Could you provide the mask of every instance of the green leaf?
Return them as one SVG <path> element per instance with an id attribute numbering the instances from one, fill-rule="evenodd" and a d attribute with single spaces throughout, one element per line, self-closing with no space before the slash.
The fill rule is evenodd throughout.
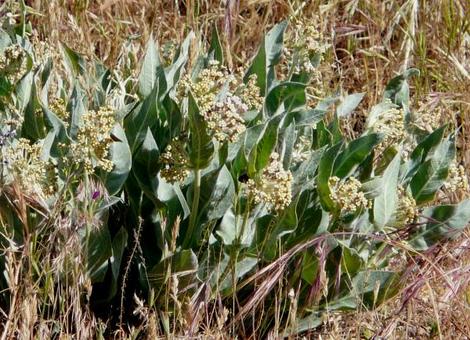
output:
<path id="1" fill-rule="evenodd" d="M 110 148 L 110 159 L 114 165 L 112 172 L 104 174 L 104 183 L 110 195 L 115 195 L 121 190 L 130 172 L 132 164 L 132 157 L 125 133 L 122 127 L 118 124 L 114 127 L 112 132 L 120 141 L 113 142 Z"/>
<path id="2" fill-rule="evenodd" d="M 279 108 L 281 104 L 284 106 L 283 110 L 289 112 L 298 107 L 305 105 L 306 98 L 305 97 L 305 91 L 306 85 L 301 83 L 289 82 L 283 82 L 280 84 L 275 86 L 271 89 L 266 97 L 266 108 L 268 116 L 272 116 Z"/>
<path id="3" fill-rule="evenodd" d="M 277 143 L 279 125 L 283 116 L 277 115 L 268 120 L 265 126 L 264 130 L 256 145 L 255 160 L 255 165 L 256 171 L 261 171 L 269 163 L 270 157 Z"/>
<path id="4" fill-rule="evenodd" d="M 261 95 L 265 95 L 271 87 L 275 78 L 275 72 L 274 67 L 278 62 L 280 58 L 282 50 L 284 32 L 287 26 L 287 21 L 283 21 L 275 26 L 267 33 L 262 42 L 257 54 L 253 60 L 251 65 L 245 75 L 244 80 L 246 82 L 251 74 L 257 74 L 257 84 L 260 89 Z"/>
<path id="5" fill-rule="evenodd" d="M 348 145 L 342 153 L 337 157 L 335 161 L 333 170 L 333 174 L 341 178 L 347 177 L 351 172 L 367 158 L 372 151 L 374 146 L 375 146 L 379 143 L 381 138 L 378 134 L 369 134 L 352 141 Z"/>
<path id="6" fill-rule="evenodd" d="M 78 84 L 75 84 L 70 98 L 67 105 L 67 109 L 71 114 L 71 122 L 69 131 L 71 138 L 76 138 L 81 124 L 81 117 L 86 111 L 84 103 L 85 99 L 85 94 Z"/>
<path id="7" fill-rule="evenodd" d="M 189 154 L 191 165 L 194 169 L 203 169 L 209 165 L 213 156 L 214 150 L 214 146 L 211 138 L 207 132 L 207 125 L 200 113 L 196 103 L 191 93 L 190 92 L 188 100 L 188 111 L 190 130 L 191 133 L 190 138 L 190 150 Z"/>
<path id="8" fill-rule="evenodd" d="M 413 151 L 410 156 L 410 160 L 408 163 L 408 171 L 405 177 L 412 177 L 416 172 L 419 166 L 426 160 L 429 153 L 436 147 L 440 144 L 444 135 L 445 129 L 446 131 L 446 126 L 442 126 L 434 131 L 430 134 L 419 143 Z"/>
<path id="9" fill-rule="evenodd" d="M 154 199 L 157 195 L 158 182 L 157 175 L 159 168 L 159 158 L 160 154 L 158 146 L 149 127 L 147 130 L 146 136 L 140 148 L 138 149 L 133 158 L 133 172 L 141 188 L 150 199 Z"/>
<path id="10" fill-rule="evenodd" d="M 150 95 L 146 97 L 142 104 L 134 108 L 124 121 L 124 126 L 132 153 L 134 153 L 138 148 L 145 138 L 148 128 L 153 126 L 157 120 L 157 100 L 158 86 L 153 89 Z"/>
<path id="11" fill-rule="evenodd" d="M 206 183 L 206 177 L 203 177 L 201 185 L 203 189 L 201 193 L 201 201 L 206 201 L 204 208 L 202 210 L 205 214 L 208 221 L 215 220 L 222 218 L 232 204 L 232 201 L 235 194 L 235 188 L 231 174 L 225 165 L 220 170 L 215 173 L 216 176 L 209 176 L 211 177 L 215 177 L 215 183 Z M 210 196 L 206 194 L 210 192 Z"/>
<path id="12" fill-rule="evenodd" d="M 79 76 L 77 75 L 82 75 L 86 73 L 86 65 L 85 60 L 82 55 L 81 55 L 69 48 L 66 44 L 62 43 L 62 51 L 65 58 L 67 68 L 70 73 L 75 77 Z"/>
<path id="13" fill-rule="evenodd" d="M 174 63 L 165 70 L 167 87 L 167 92 L 174 87 L 180 78 L 182 69 L 187 62 L 189 57 L 189 51 L 192 41 L 195 36 L 194 32 L 190 32 L 181 45 L 176 54 Z"/>
<path id="14" fill-rule="evenodd" d="M 28 72 L 18 83 L 16 89 L 16 95 L 18 100 L 19 106 L 19 110 L 22 111 L 26 108 L 31 99 L 33 82 L 33 76 L 34 76 L 32 72 Z"/>
<path id="15" fill-rule="evenodd" d="M 322 206 L 326 211 L 333 211 L 335 207 L 334 203 L 330 197 L 331 192 L 328 183 L 329 178 L 332 176 L 333 166 L 338 156 L 339 152 L 343 146 L 343 142 L 340 142 L 335 145 L 331 147 L 323 153 L 319 163 L 318 170 L 317 181 L 316 181 L 318 192 Z"/>
<path id="16" fill-rule="evenodd" d="M 163 69 L 159 68 L 161 64 L 157 46 L 156 45 L 152 35 L 151 35 L 147 44 L 147 48 L 146 52 L 139 77 L 139 93 L 144 97 L 148 97 L 156 85 L 158 77 L 159 70 L 163 75 Z"/>
<path id="17" fill-rule="evenodd" d="M 371 308 L 376 306 L 396 294 L 398 289 L 399 277 L 396 272 L 386 271 L 369 270 L 360 272 L 353 278 L 352 285 L 353 289 L 351 295 L 359 298 L 366 307 Z"/>
<path id="18" fill-rule="evenodd" d="M 358 93 L 349 95 L 343 98 L 337 108 L 336 111 L 337 116 L 341 118 L 342 117 L 346 117 L 350 115 L 356 108 L 359 105 L 363 98 L 365 94 L 365 92 L 363 93 Z"/>
<path id="19" fill-rule="evenodd" d="M 419 75 L 419 69 L 411 68 L 406 71 L 402 74 L 390 80 L 385 89 L 384 98 L 390 99 L 393 103 L 402 107 L 404 106 L 409 107 L 409 87 L 407 79 L 412 76 Z"/>
<path id="20" fill-rule="evenodd" d="M 220 62 L 220 66 L 224 64 L 223 52 L 223 49 L 221 44 L 217 27 L 217 25 L 214 25 L 211 36 L 211 42 L 209 48 L 208 55 L 210 59 L 216 60 Z"/>
<path id="21" fill-rule="evenodd" d="M 397 189 L 401 158 L 400 153 L 398 153 L 386 169 L 383 174 L 381 183 L 382 185 L 380 193 L 374 200 L 374 221 L 376 226 L 381 230 L 390 221 L 397 207 L 398 201 L 398 193 Z"/>
<path id="22" fill-rule="evenodd" d="M 437 146 L 435 151 L 431 157 L 418 167 L 415 175 L 411 178 L 410 186 L 413 196 L 417 204 L 420 204 L 431 201 L 434 199 L 435 194 L 444 183 L 448 175 L 448 169 L 451 162 L 455 156 L 455 137 L 451 135 Z"/>
<path id="23" fill-rule="evenodd" d="M 424 251 L 433 245 L 448 238 L 454 238 L 460 234 L 467 226 L 470 221 L 470 200 L 467 199 L 456 205 L 445 205 L 434 207 L 424 209 L 422 216 L 421 221 L 428 222 L 424 226 L 419 228 L 417 233 L 411 238 L 410 243 L 414 248 L 420 251 Z"/>
<path id="24" fill-rule="evenodd" d="M 97 228 L 88 226 L 85 228 L 90 228 L 88 238 L 84 230 L 82 230 L 82 244 L 84 245 L 87 252 L 87 264 L 88 274 L 92 282 L 92 283 L 101 282 L 104 280 L 108 267 L 108 262 L 112 255 L 112 244 L 109 232 L 107 228 Z"/>

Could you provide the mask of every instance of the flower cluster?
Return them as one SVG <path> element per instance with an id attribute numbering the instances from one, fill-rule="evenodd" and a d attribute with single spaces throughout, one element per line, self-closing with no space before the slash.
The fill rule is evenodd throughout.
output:
<path id="1" fill-rule="evenodd" d="M 256 75 L 250 75 L 246 85 L 242 83 L 241 79 L 231 74 L 222 66 L 216 61 L 211 61 L 209 67 L 201 71 L 197 79 L 194 82 L 188 75 L 184 76 L 178 85 L 177 94 L 180 98 L 190 91 L 194 98 L 198 106 L 200 113 L 205 119 L 211 132 L 217 140 L 222 142 L 229 141 L 234 142 L 240 133 L 245 132 L 243 114 L 251 109 L 258 110 L 262 108 L 264 98 L 260 95 L 260 90 L 256 83 L 257 80 Z M 228 92 L 221 98 L 219 97 L 224 86 Z"/>
<path id="2" fill-rule="evenodd" d="M 291 34 L 292 36 L 288 38 L 285 45 L 286 47 L 284 51 L 288 59 L 293 59 L 292 51 L 296 52 L 298 60 L 296 72 L 305 72 L 310 73 L 314 72 L 315 68 L 310 61 L 315 56 L 319 56 L 321 58 L 330 46 L 327 42 L 321 31 L 318 28 L 318 18 L 314 18 L 307 23 L 299 20 L 293 27 Z"/>
<path id="3" fill-rule="evenodd" d="M 11 82 L 15 83 L 23 76 L 26 71 L 26 53 L 20 45 L 15 44 L 10 46 L 6 48 L 0 56 L 0 72 L 6 74 Z"/>
<path id="4" fill-rule="evenodd" d="M 328 183 L 330 190 L 330 197 L 334 202 L 341 210 L 342 212 L 349 213 L 353 213 L 358 210 L 369 206 L 369 202 L 361 190 L 361 182 L 355 178 L 351 177 L 344 181 L 341 181 L 339 177 L 334 176 L 329 178 Z"/>
<path id="5" fill-rule="evenodd" d="M 226 69 L 219 65 L 218 61 L 212 61 L 209 66 L 209 67 L 201 71 L 196 81 L 193 81 L 189 75 L 185 75 L 180 82 L 177 90 L 178 96 L 182 96 L 189 90 L 192 94 L 197 104 L 201 114 L 203 115 L 213 107 L 216 97 L 223 85 L 228 82 L 232 83 L 236 82 L 235 77 L 229 75 Z"/>
<path id="6" fill-rule="evenodd" d="M 451 192 L 454 192 L 458 190 L 467 191 L 469 190 L 469 185 L 467 176 L 465 173 L 465 169 L 462 165 L 458 165 L 455 161 L 450 164 L 449 169 L 447 180 L 444 184 L 444 188 Z"/>
<path id="7" fill-rule="evenodd" d="M 412 195 L 409 191 L 405 189 L 401 186 L 398 186 L 398 194 L 399 200 L 398 198 L 397 219 L 396 217 L 397 222 L 403 223 L 405 225 L 411 223 L 415 220 L 418 215 L 418 209 L 415 201 Z"/>
<path id="8" fill-rule="evenodd" d="M 87 171 L 93 171 L 95 166 L 99 167 L 108 172 L 112 171 L 114 165 L 108 158 L 110 148 L 113 141 L 111 134 L 113 128 L 116 123 L 113 108 L 106 106 L 96 111 L 89 111 L 83 114 L 81 118 L 81 125 L 78 130 L 76 141 L 71 144 L 70 148 L 72 156 L 75 162 L 82 163 Z"/>
<path id="9" fill-rule="evenodd" d="M 232 142 L 236 141 L 237 137 L 246 130 L 242 116 L 240 115 L 248 110 L 248 108 L 237 95 L 228 94 L 225 98 L 214 103 L 211 109 L 204 113 L 203 115 L 207 123 L 208 128 L 211 130 L 214 136 L 218 141 L 223 142 L 228 141 Z"/>
<path id="10" fill-rule="evenodd" d="M 66 108 L 66 105 L 65 100 L 59 97 L 54 97 L 51 101 L 49 105 L 49 109 L 59 118 L 63 121 L 65 126 L 68 126 L 69 114 L 69 113 Z"/>
<path id="11" fill-rule="evenodd" d="M 184 148 L 184 144 L 178 138 L 174 138 L 161 155 L 159 161 L 164 165 L 160 172 L 161 177 L 170 183 L 182 182 L 186 179 L 190 172 L 189 169 L 189 162 L 186 154 Z"/>
<path id="12" fill-rule="evenodd" d="M 271 163 L 264 169 L 260 178 L 256 180 L 249 179 L 247 183 L 247 188 L 248 192 L 253 198 L 255 203 L 268 203 L 274 211 L 279 211 L 288 207 L 292 199 L 292 194 L 291 189 L 293 177 L 291 172 L 284 170 L 282 163 L 279 160 L 279 155 L 275 152 L 273 152 L 270 157 Z"/>
<path id="13" fill-rule="evenodd" d="M 44 193 L 49 194 L 54 192 L 54 184 L 55 180 L 50 175 L 53 170 L 52 165 L 48 162 L 41 159 L 41 146 L 37 144 L 31 144 L 29 140 L 21 138 L 15 143 L 13 143 L 4 149 L 3 161 L 9 173 L 13 178 L 27 194 L 40 193 Z"/>
<path id="14" fill-rule="evenodd" d="M 391 145 L 396 144 L 403 140 L 406 136 L 406 133 L 404 123 L 404 113 L 403 109 L 398 109 L 394 107 L 391 107 L 379 114 L 372 128 L 374 132 L 382 133 L 384 137 L 382 141 L 377 148 L 378 155 Z"/>
<path id="15" fill-rule="evenodd" d="M 238 91 L 239 92 L 239 96 L 249 109 L 254 110 L 259 110 L 263 107 L 264 98 L 260 94 L 260 89 L 257 84 L 257 74 L 253 74 L 248 77 L 248 80 L 246 84 L 241 84 Z"/>

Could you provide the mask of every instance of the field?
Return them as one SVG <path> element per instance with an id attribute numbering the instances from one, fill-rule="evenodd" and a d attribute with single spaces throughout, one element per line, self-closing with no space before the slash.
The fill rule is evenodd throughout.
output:
<path id="1" fill-rule="evenodd" d="M 116 0 L 5 0 L 0 6 L 0 339 L 83 339 L 230 338 L 413 339 L 470 339 L 470 207 L 468 173 L 470 166 L 470 11 L 466 0 L 348 0 L 320 1 L 278 0 L 188 0 L 184 1 Z"/>

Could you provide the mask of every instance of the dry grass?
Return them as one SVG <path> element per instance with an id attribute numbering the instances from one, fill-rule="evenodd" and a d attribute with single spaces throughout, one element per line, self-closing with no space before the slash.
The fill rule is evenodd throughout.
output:
<path id="1" fill-rule="evenodd" d="M 28 0 L 33 22 L 40 39 L 56 44 L 62 42 L 91 58 L 97 58 L 109 65 L 116 64 L 124 50 L 123 46 L 131 44 L 138 59 L 150 35 L 156 37 L 161 45 L 181 40 L 190 29 L 207 38 L 214 24 L 224 33 L 225 53 L 229 65 L 233 67 L 243 64 L 252 56 L 264 32 L 271 26 L 282 19 L 301 16 L 306 21 L 318 16 L 320 23 L 328 33 L 332 47 L 325 61 L 323 82 L 329 91 L 354 92 L 367 92 L 367 97 L 361 105 L 360 111 L 348 124 L 352 133 L 358 132 L 369 107 L 377 102 L 383 92 L 386 80 L 407 67 L 418 67 L 422 75 L 411 82 L 415 109 L 424 103 L 442 110 L 443 121 L 453 121 L 460 129 L 458 145 L 460 160 L 470 170 L 470 100 L 467 92 L 470 82 L 470 17 L 469 4 L 464 0 L 423 1 L 413 0 L 387 0 L 381 1 L 337 0 L 324 4 L 320 1 L 276 0 L 271 1 L 237 0 L 218 1 L 212 0 L 163 1 L 107 0 L 102 2 L 83 0 Z M 457 241 L 431 253 L 419 262 L 403 263 L 409 270 L 406 287 L 397 299 L 373 312 L 358 312 L 353 315 L 331 315 L 320 330 L 314 335 L 324 338 L 371 338 L 374 334 L 388 338 L 470 338 L 470 236 L 467 232 Z M 18 287 L 17 293 L 28 298 L 17 302 L 13 294 L 12 309 L 2 329 L 5 339 L 16 334 L 7 330 L 22 320 L 26 333 L 41 317 L 27 313 L 27 304 L 34 304 L 36 297 L 28 293 L 29 287 Z M 36 282 L 27 270 L 32 264 L 23 262 L 28 259 L 26 249 L 13 253 L 13 248 L 4 249 L 11 263 L 10 282 Z M 155 327 L 165 317 L 143 307 L 140 312 L 145 320 L 141 329 L 149 338 L 166 332 Z M 96 321 L 84 312 L 77 310 L 73 320 L 83 320 L 84 329 L 97 328 Z M 14 193 L 19 214 L 30 208 L 20 193 Z M 64 299 L 81 299 L 75 292 L 63 292 Z M 222 337 L 216 326 L 207 331 L 213 338 Z M 248 304 L 239 311 L 248 315 L 254 307 Z M 271 279 L 281 271 L 277 266 Z M 277 285 L 269 280 L 266 285 Z"/>

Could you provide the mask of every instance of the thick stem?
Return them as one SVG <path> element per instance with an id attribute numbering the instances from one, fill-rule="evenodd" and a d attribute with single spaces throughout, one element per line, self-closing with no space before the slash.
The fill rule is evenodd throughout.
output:
<path id="1" fill-rule="evenodd" d="M 193 193 L 192 204 L 189 223 L 188 229 L 183 243 L 183 247 L 186 248 L 191 242 L 197 220 L 199 203 L 200 196 L 201 176 L 201 170 L 198 169 L 194 171 L 195 175 Z"/>

